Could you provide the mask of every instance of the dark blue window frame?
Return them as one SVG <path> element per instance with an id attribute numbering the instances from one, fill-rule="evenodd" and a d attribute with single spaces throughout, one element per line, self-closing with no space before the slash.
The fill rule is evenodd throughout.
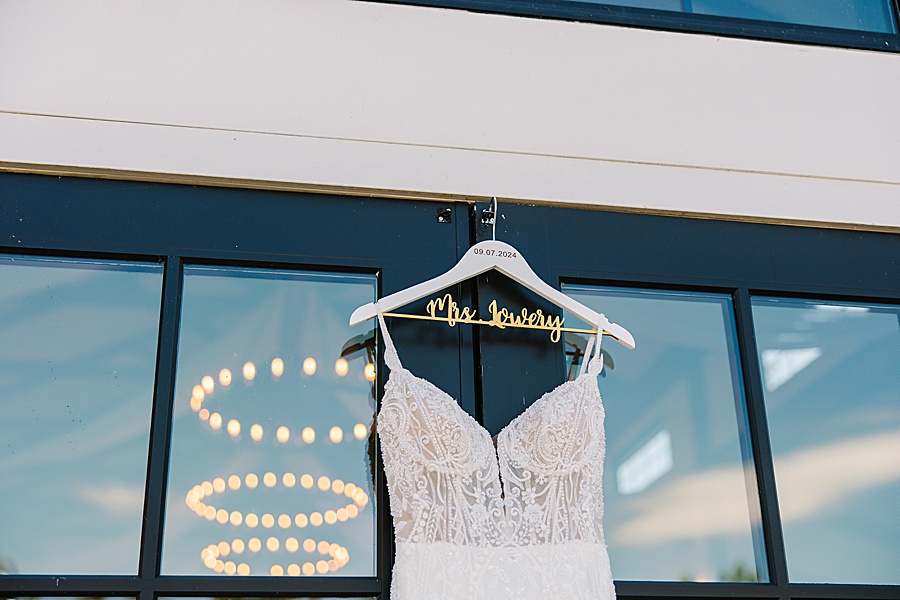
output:
<path id="1" fill-rule="evenodd" d="M 478 12 L 597 23 L 631 27 L 783 42 L 895 52 L 900 52 L 900 33 L 883 33 L 786 23 L 632 7 L 568 0 L 365 0 L 377 2 L 459 9 Z M 888 0 L 896 28 L 900 26 L 900 0 Z"/>

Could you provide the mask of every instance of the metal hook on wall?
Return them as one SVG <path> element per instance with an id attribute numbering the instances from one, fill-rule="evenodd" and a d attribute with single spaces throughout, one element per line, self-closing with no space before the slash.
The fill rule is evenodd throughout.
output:
<path id="1" fill-rule="evenodd" d="M 496 197 L 492 197 L 491 202 L 491 207 L 482 210 L 482 224 L 492 226 L 492 239 L 496 242 L 496 228 L 497 206 L 497 201 Z"/>

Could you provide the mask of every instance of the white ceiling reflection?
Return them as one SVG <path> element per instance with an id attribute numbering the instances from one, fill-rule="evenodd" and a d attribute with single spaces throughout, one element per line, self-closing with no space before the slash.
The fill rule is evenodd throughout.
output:
<path id="1" fill-rule="evenodd" d="M 761 355 L 765 385 L 768 392 L 775 391 L 821 356 L 823 351 L 818 346 L 809 348 L 787 349 L 767 349 L 762 351 Z"/>
<path id="2" fill-rule="evenodd" d="M 635 494 L 644 490 L 672 469 L 673 463 L 671 436 L 668 430 L 662 430 L 622 463 L 616 470 L 616 480 L 618 492 L 623 495 Z"/>

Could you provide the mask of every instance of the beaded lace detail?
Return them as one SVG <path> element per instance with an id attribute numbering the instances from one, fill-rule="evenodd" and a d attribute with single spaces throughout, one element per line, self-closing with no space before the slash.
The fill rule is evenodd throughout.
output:
<path id="1" fill-rule="evenodd" d="M 434 598 L 615 598 L 602 529 L 603 504 L 601 487 L 605 449 L 604 411 L 596 381 L 602 366 L 599 349 L 579 377 L 545 394 L 499 433 L 495 450 L 490 434 L 441 389 L 403 368 L 380 314 L 386 361 L 391 370 L 377 419 L 397 546 L 391 596 L 394 600 Z"/>

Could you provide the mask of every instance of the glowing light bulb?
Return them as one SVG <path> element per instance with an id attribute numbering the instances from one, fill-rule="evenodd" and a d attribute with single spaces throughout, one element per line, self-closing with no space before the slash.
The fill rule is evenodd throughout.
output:
<path id="1" fill-rule="evenodd" d="M 224 572 L 229 575 L 233 575 L 236 573 L 237 567 L 235 563 L 231 561 L 227 561 L 229 562 L 226 562 L 224 568 Z"/>
<path id="2" fill-rule="evenodd" d="M 352 498 L 358 488 L 355 484 L 351 483 L 346 483 L 343 494 L 349 498 Z"/>
<path id="3" fill-rule="evenodd" d="M 330 546 L 328 542 L 324 540 L 323 540 L 318 543 L 317 548 L 317 549 L 320 554 L 327 555 L 329 551 Z"/>
<path id="4" fill-rule="evenodd" d="M 304 360 L 303 365 L 303 371 L 308 375 L 312 375 L 316 372 L 317 366 L 316 359 L 309 357 Z"/>
<path id="5" fill-rule="evenodd" d="M 326 524 L 332 525 L 337 522 L 337 516 L 335 510 L 327 510 L 324 515 L 324 519 Z"/>
<path id="6" fill-rule="evenodd" d="M 276 377 L 280 377 L 284 372 L 284 364 L 283 360 L 279 358 L 274 358 L 271 364 L 271 370 L 272 374 Z"/>
<path id="7" fill-rule="evenodd" d="M 291 517 L 286 514 L 281 514 L 278 518 L 278 524 L 282 529 L 286 529 L 290 527 L 292 522 Z"/>
<path id="8" fill-rule="evenodd" d="M 347 509 L 342 507 L 337 510 L 336 514 L 338 521 L 343 522 L 347 521 L 349 517 Z"/>
<path id="9" fill-rule="evenodd" d="M 259 552 L 262 546 L 259 538 L 253 537 L 248 542 L 248 547 L 251 552 Z"/>
<path id="10" fill-rule="evenodd" d="M 242 576 L 246 576 L 250 574 L 250 569 L 248 564 L 244 563 L 240 563 L 237 568 L 237 574 Z"/>
<path id="11" fill-rule="evenodd" d="M 299 548 L 299 543 L 297 539 L 293 537 L 290 537 L 285 540 L 285 548 L 288 552 L 295 553 Z"/>
<path id="12" fill-rule="evenodd" d="M 207 520 L 211 521 L 215 520 L 217 512 L 214 506 L 206 506 L 204 512 L 204 516 Z"/>
<path id="13" fill-rule="evenodd" d="M 245 380 L 252 381 L 255 377 L 257 373 L 256 366 L 251 362 L 246 362 L 243 366 L 242 370 L 242 374 Z"/>
<path id="14" fill-rule="evenodd" d="M 221 573 L 224 569 L 224 562 L 220 560 L 216 560 L 214 567 L 213 566 L 214 571 Z"/>
<path id="15" fill-rule="evenodd" d="M 305 443 L 310 444 L 314 442 L 316 437 L 316 434 L 314 429 L 310 427 L 307 427 L 302 430 L 302 439 Z"/>
<path id="16" fill-rule="evenodd" d="M 216 412 L 211 414 L 209 418 L 209 423 L 212 428 L 216 430 L 220 429 L 222 424 L 222 418 L 220 414 Z"/>
<path id="17" fill-rule="evenodd" d="M 229 519 L 229 512 L 225 509 L 219 509 L 216 514 L 216 521 L 221 524 L 227 523 Z"/>
<path id="18" fill-rule="evenodd" d="M 330 429 L 329 436 L 330 440 L 334 443 L 340 443 L 343 438 L 343 431 L 339 426 L 335 426 Z"/>
<path id="19" fill-rule="evenodd" d="M 190 404 L 192 411 L 196 412 L 200 412 L 202 400 L 200 400 L 194 397 L 192 397 L 190 401 Z"/>
<path id="20" fill-rule="evenodd" d="M 364 368 L 364 375 L 366 379 L 370 382 L 376 380 L 376 371 L 375 367 L 373 363 L 367 363 Z"/>
<path id="21" fill-rule="evenodd" d="M 317 512 L 312 512 L 309 517 L 310 523 L 315 527 L 321 526 L 323 522 L 323 517 L 321 513 Z"/>
<path id="22" fill-rule="evenodd" d="M 257 488 L 258 482 L 258 476 L 252 473 L 245 476 L 245 483 L 248 488 L 253 489 Z"/>
<path id="23" fill-rule="evenodd" d="M 259 523 L 259 517 L 254 513 L 248 513 L 245 518 L 245 522 L 247 526 L 251 528 L 255 528 Z"/>
<path id="24" fill-rule="evenodd" d="M 254 441 L 261 441 L 264 432 L 262 426 L 258 424 L 251 425 L 250 433 L 251 437 Z"/>
<path id="25" fill-rule="evenodd" d="M 314 540 L 310 538 L 306 538 L 303 543 L 303 547 L 304 551 L 308 553 L 312 553 L 316 548 L 316 544 Z"/>
<path id="26" fill-rule="evenodd" d="M 201 485 L 201 487 L 203 491 L 205 496 L 210 496 L 213 492 L 213 485 L 212 483 L 208 481 L 204 481 Z"/>
<path id="27" fill-rule="evenodd" d="M 290 564 L 287 569 L 287 574 L 290 576 L 299 576 L 301 572 L 300 567 L 299 565 L 295 564 Z"/>
<path id="28" fill-rule="evenodd" d="M 346 508 L 349 518 L 355 518 L 358 516 L 359 512 L 357 507 L 355 504 L 351 504 L 346 507 Z"/>
<path id="29" fill-rule="evenodd" d="M 329 547 L 328 554 L 332 557 L 334 558 L 337 552 L 341 547 L 341 546 L 336 543 L 331 543 Z"/>
<path id="30" fill-rule="evenodd" d="M 200 419 L 205 421 L 209 418 L 210 414 L 209 410 L 205 408 L 204 408 L 199 411 L 198 415 Z"/>
<path id="31" fill-rule="evenodd" d="M 278 550 L 280 545 L 278 539 L 274 537 L 269 537 L 266 542 L 266 546 L 269 551 L 274 552 Z"/>
<path id="32" fill-rule="evenodd" d="M 331 481 L 328 477 L 324 475 L 318 478 L 317 484 L 320 490 L 325 491 L 329 490 L 331 486 Z"/>
<path id="33" fill-rule="evenodd" d="M 325 560 L 321 560 L 316 563 L 316 571 L 320 574 L 326 574 L 329 570 L 328 564 Z"/>
<path id="34" fill-rule="evenodd" d="M 368 429 L 363 423 L 358 423 L 354 426 L 353 431 L 354 437 L 358 440 L 362 440 L 367 437 L 368 433 Z"/>
<path id="35" fill-rule="evenodd" d="M 205 391 L 201 385 L 195 385 L 192 389 L 192 398 L 197 400 L 201 402 L 205 399 Z"/>
<path id="36" fill-rule="evenodd" d="M 300 483 L 303 488 L 308 489 L 312 488 L 314 484 L 314 481 L 312 476 L 308 474 L 303 474 L 300 479 Z"/>
<path id="37" fill-rule="evenodd" d="M 241 486 L 241 480 L 239 476 L 235 475 L 231 475 L 228 479 L 228 485 L 231 490 L 238 490 Z"/>
<path id="38" fill-rule="evenodd" d="M 308 524 L 308 517 L 303 513 L 298 513 L 295 517 L 294 521 L 298 528 L 305 528 Z"/>
<path id="39" fill-rule="evenodd" d="M 263 477 L 263 481 L 265 486 L 271 488 L 275 486 L 277 482 L 277 478 L 273 472 L 266 472 Z"/>
<path id="40" fill-rule="evenodd" d="M 338 479 L 334 479 L 331 486 L 332 491 L 336 494 L 340 494 L 343 492 L 345 485 L 343 481 Z"/>
<path id="41" fill-rule="evenodd" d="M 237 554 L 243 553 L 245 549 L 245 543 L 240 539 L 234 539 L 231 545 L 232 547 L 232 551 Z"/>
<path id="42" fill-rule="evenodd" d="M 284 474 L 282 478 L 282 482 L 285 487 L 291 488 L 295 486 L 296 482 L 296 476 L 292 473 L 289 472 Z"/>
<path id="43" fill-rule="evenodd" d="M 229 519 L 230 523 L 234 526 L 240 526 L 243 520 L 243 514 L 238 511 L 232 511 Z"/>
<path id="44" fill-rule="evenodd" d="M 213 392 L 215 385 L 214 380 L 211 376 L 207 375 L 202 378 L 201 382 L 201 386 L 203 390 L 206 394 L 210 394 Z"/>
<path id="45" fill-rule="evenodd" d="M 237 437 L 240 433 L 241 429 L 241 423 L 235 419 L 231 419 L 227 425 L 227 430 L 229 434 L 233 437 Z"/>
<path id="46" fill-rule="evenodd" d="M 220 556 L 229 556 L 231 549 L 229 543 L 225 541 L 221 541 L 217 546 Z"/>
<path id="47" fill-rule="evenodd" d="M 260 521 L 264 528 L 270 528 L 274 526 L 275 521 L 274 516 L 268 513 L 264 513 Z"/>
<path id="48" fill-rule="evenodd" d="M 219 373 L 218 378 L 221 385 L 225 386 L 229 386 L 232 380 L 232 375 L 230 370 L 224 367 Z"/>
<path id="49" fill-rule="evenodd" d="M 349 370 L 349 365 L 347 360 L 343 358 L 339 358 L 335 363 L 334 369 L 336 374 L 340 377 L 346 376 Z"/>
<path id="50" fill-rule="evenodd" d="M 290 436 L 290 431 L 288 427 L 284 426 L 279 426 L 276 432 L 276 438 L 280 443 L 285 443 L 289 440 Z"/>
<path id="51" fill-rule="evenodd" d="M 213 490 L 217 493 L 222 493 L 225 489 L 225 483 L 224 479 L 220 478 L 215 478 L 212 483 Z"/>
<path id="52" fill-rule="evenodd" d="M 282 566 L 280 565 L 273 565 L 270 569 L 270 575 L 275 576 L 281 576 L 284 574 L 284 570 Z"/>
<path id="53" fill-rule="evenodd" d="M 302 571 L 303 575 L 310 576 L 315 573 L 315 566 L 310 562 L 305 562 L 302 567 Z"/>

